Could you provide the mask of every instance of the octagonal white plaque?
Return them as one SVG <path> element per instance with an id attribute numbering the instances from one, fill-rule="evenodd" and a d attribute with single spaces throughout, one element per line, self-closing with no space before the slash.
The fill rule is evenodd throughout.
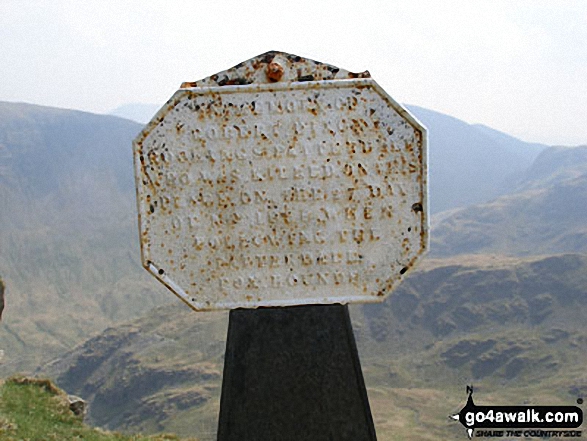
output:
<path id="1" fill-rule="evenodd" d="M 194 309 L 203 310 L 249 307 L 381 301 L 387 296 L 428 247 L 426 129 L 370 78 L 180 89 L 136 138 L 134 148 L 142 262 L 151 273 Z"/>

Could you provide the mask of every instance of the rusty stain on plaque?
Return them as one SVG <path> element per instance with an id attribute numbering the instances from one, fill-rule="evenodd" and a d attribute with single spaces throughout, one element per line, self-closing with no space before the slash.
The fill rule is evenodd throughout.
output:
<path id="1" fill-rule="evenodd" d="M 382 301 L 416 263 L 428 247 L 427 162 L 426 129 L 365 73 L 357 74 L 289 54 L 271 51 L 196 83 L 184 83 L 133 142 L 142 258 L 143 266 L 194 309 L 205 310 L 247 307 Z"/>

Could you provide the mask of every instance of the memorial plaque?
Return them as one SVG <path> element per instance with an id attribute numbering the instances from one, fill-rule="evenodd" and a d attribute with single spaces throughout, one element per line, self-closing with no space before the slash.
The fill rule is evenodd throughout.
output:
<path id="1" fill-rule="evenodd" d="M 137 137 L 134 146 L 139 224 L 143 265 L 190 306 L 198 310 L 250 307 L 382 301 L 424 252 L 428 242 L 427 203 L 426 130 L 371 78 L 289 81 L 287 68 L 285 80 L 258 84 L 199 85 L 180 89 Z"/>

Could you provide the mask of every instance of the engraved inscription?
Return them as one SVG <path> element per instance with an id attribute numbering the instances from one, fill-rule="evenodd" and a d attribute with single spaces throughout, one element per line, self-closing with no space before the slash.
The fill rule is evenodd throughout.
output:
<path id="1" fill-rule="evenodd" d="M 329 303 L 340 297 L 342 302 L 379 298 L 416 261 L 426 243 L 426 217 L 422 210 L 412 209 L 425 203 L 425 147 L 422 128 L 411 119 L 370 80 L 357 80 L 322 88 L 309 85 L 185 90 L 178 92 L 165 111 L 137 141 L 135 149 L 143 257 L 174 290 L 180 290 L 183 298 L 203 309 L 217 305 Z"/>

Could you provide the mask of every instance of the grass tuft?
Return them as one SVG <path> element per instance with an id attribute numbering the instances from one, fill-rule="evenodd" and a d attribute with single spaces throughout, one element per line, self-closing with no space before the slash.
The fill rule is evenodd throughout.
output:
<path id="1" fill-rule="evenodd" d="M 8 379 L 0 385 L 0 439 L 7 441 L 27 440 L 32 441 L 66 441 L 70 440 L 103 441 L 180 441 L 176 435 L 156 435 L 152 436 L 130 435 L 108 432 L 85 425 L 82 417 L 75 415 L 69 408 L 66 394 L 49 380 L 16 376 Z M 189 441 L 198 441 L 194 438 L 190 438 Z"/>

